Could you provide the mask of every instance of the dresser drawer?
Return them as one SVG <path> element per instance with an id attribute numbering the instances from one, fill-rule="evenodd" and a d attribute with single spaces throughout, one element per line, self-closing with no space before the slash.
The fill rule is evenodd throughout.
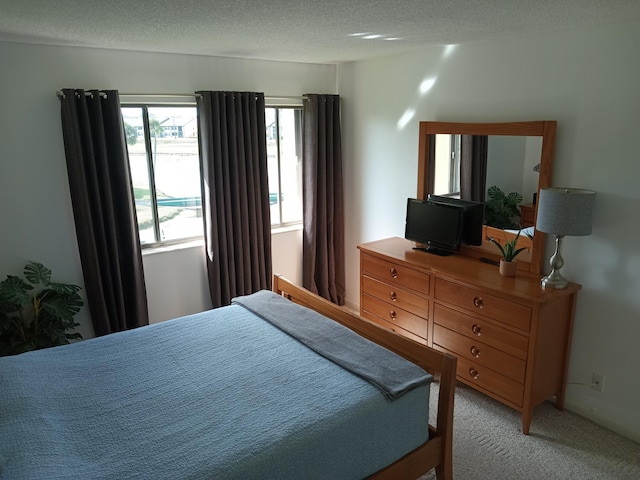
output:
<path id="1" fill-rule="evenodd" d="M 382 327 L 411 339 L 415 341 L 424 345 L 426 344 L 426 339 L 418 336 L 392 323 L 382 319 L 368 312 L 362 312 L 361 316 L 381 326 Z"/>
<path id="2" fill-rule="evenodd" d="M 457 377 L 465 383 L 472 385 L 477 385 L 519 406 L 522 406 L 524 387 L 521 383 L 511 380 L 504 376 L 486 367 L 484 367 L 463 357 L 458 357 L 457 372 Z"/>
<path id="3" fill-rule="evenodd" d="M 388 303 L 394 307 L 391 308 L 401 308 L 422 317 L 427 318 L 428 314 L 429 301 L 426 297 L 415 294 L 401 288 L 396 287 L 367 276 L 362 276 L 362 283 L 363 293 L 380 299 Z"/>
<path id="4" fill-rule="evenodd" d="M 428 339 L 428 324 L 425 318 L 418 316 L 400 308 L 397 308 L 377 298 L 364 294 L 362 300 L 361 310 L 376 316 L 384 320 L 411 332 L 425 339 Z"/>
<path id="5" fill-rule="evenodd" d="M 376 277 L 385 282 L 395 286 L 399 286 L 417 291 L 427 295 L 429 294 L 430 282 L 430 274 L 407 267 L 396 262 L 383 260 L 369 255 L 363 254 L 361 257 L 361 269 L 363 274 Z"/>
<path id="6" fill-rule="evenodd" d="M 500 327 L 481 318 L 465 314 L 439 304 L 434 305 L 434 323 L 472 339 L 479 341 L 496 349 L 523 360 L 527 359 L 528 337 L 516 333 Z"/>
<path id="7" fill-rule="evenodd" d="M 435 299 L 461 307 L 473 312 L 483 315 L 524 331 L 528 332 L 530 328 L 531 308 L 527 306 L 500 298 L 475 289 L 463 286 L 437 277 L 435 288 Z"/>
<path id="8" fill-rule="evenodd" d="M 523 399 L 524 385 L 494 371 L 475 362 L 471 361 L 464 357 L 457 357 L 457 378 L 464 383 L 474 387 L 478 387 L 520 407 L 523 405 Z M 433 345 L 435 349 L 453 354 L 453 353 L 437 345 Z"/>
<path id="9" fill-rule="evenodd" d="M 434 327 L 433 338 L 433 343 L 437 344 L 450 351 L 459 357 L 463 356 L 474 362 L 489 368 L 514 380 L 520 383 L 524 383 L 526 362 L 519 358 L 514 357 L 475 339 L 467 337 L 436 324 Z"/>

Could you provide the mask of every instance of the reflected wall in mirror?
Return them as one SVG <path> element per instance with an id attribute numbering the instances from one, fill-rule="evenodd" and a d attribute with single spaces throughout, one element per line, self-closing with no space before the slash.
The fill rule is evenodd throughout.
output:
<path id="1" fill-rule="evenodd" d="M 487 201 L 487 190 L 494 185 L 506 194 L 516 192 L 523 196 L 520 217 L 512 219 L 524 227 L 534 225 L 536 209 L 534 194 L 551 184 L 556 127 L 556 121 L 536 121 L 532 122 L 484 123 L 421 122 L 419 144 L 418 198 L 426 198 L 427 194 L 449 195 L 475 201 Z M 532 241 L 522 235 L 518 245 L 530 247 L 528 253 L 519 257 L 519 268 L 541 274 L 544 258 L 544 233 L 535 231 Z M 496 257 L 496 247 L 487 241 L 481 247 L 465 247 L 462 252 L 468 255 Z M 487 226 L 484 237 L 509 238 L 513 233 Z M 513 225 L 517 232 L 518 224 Z"/>

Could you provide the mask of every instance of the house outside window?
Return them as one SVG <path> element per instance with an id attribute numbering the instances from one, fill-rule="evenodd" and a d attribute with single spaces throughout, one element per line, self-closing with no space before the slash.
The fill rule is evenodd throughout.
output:
<path id="1" fill-rule="evenodd" d="M 161 105 L 123 104 L 121 108 L 127 141 L 130 168 L 134 193 L 140 241 L 143 248 L 194 240 L 203 237 L 201 175 L 198 140 L 197 110 L 195 105 Z M 265 115 L 267 138 L 267 159 L 270 209 L 272 229 L 300 224 L 302 219 L 301 128 L 302 111 L 300 107 L 267 107 Z"/>

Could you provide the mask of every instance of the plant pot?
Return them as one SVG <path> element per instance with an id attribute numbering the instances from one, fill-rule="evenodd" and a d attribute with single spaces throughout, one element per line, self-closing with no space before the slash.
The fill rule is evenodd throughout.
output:
<path id="1" fill-rule="evenodd" d="M 508 262 L 501 258 L 499 268 L 499 273 L 503 276 L 512 277 L 516 275 L 517 267 L 517 262 L 515 261 Z"/>

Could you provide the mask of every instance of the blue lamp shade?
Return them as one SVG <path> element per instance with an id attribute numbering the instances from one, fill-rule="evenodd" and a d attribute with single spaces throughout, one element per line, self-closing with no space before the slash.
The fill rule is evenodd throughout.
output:
<path id="1" fill-rule="evenodd" d="M 558 236 L 583 236 L 590 235 L 592 231 L 593 206 L 595 202 L 596 192 L 590 190 L 569 188 L 546 188 L 540 190 L 538 202 L 538 210 L 535 228 L 540 231 Z"/>

